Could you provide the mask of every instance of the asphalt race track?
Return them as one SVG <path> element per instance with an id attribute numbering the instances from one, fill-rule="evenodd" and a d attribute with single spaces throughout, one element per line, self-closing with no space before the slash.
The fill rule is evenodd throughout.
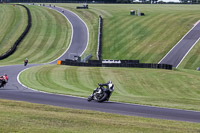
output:
<path id="1" fill-rule="evenodd" d="M 67 49 L 66 53 L 65 53 L 58 59 L 61 60 L 70 59 L 74 59 L 74 56 L 81 56 L 83 54 L 87 47 L 89 38 L 89 32 L 87 27 L 85 23 L 77 15 L 70 11 L 60 8 L 57 7 L 47 6 L 48 8 L 53 9 L 59 12 L 65 16 L 68 20 L 70 23 L 72 27 L 72 33 L 71 44 L 69 48 Z"/>
<path id="2" fill-rule="evenodd" d="M 43 92 L 32 90 L 22 86 L 17 80 L 18 74 L 26 68 L 32 67 L 34 66 L 41 65 L 43 64 L 29 64 L 26 67 L 22 65 L 6 66 L 0 66 L 0 74 L 7 73 L 9 78 L 9 82 L 4 88 L 0 88 L 0 98 L 3 99 L 15 100 L 20 101 L 24 101 L 34 103 L 45 104 L 64 107 L 71 108 L 91 110 L 99 111 L 104 112 L 121 114 L 125 115 L 129 115 L 146 117 L 162 119 L 175 120 L 192 122 L 196 122 L 200 123 L 200 112 L 194 111 L 190 111 L 174 109 L 162 108 L 157 107 L 145 106 L 133 104 L 110 102 L 99 103 L 94 101 L 88 102 L 86 98 L 81 98 L 70 96 L 51 94 Z M 79 31 L 83 31 L 83 33 L 89 32 L 85 26 L 78 27 L 84 29 L 73 30 L 73 40 L 79 40 L 77 41 L 71 41 L 71 45 L 67 52 L 61 57 L 58 59 L 69 57 L 69 53 L 74 52 L 73 50 L 77 50 L 79 54 L 83 53 L 85 49 L 84 47 L 77 47 L 77 45 L 81 45 L 86 42 L 84 46 L 86 47 L 88 40 L 88 36 L 82 35 L 85 37 L 79 37 L 82 36 Z M 82 23 L 82 20 L 70 11 L 64 10 L 63 14 L 67 16 L 74 28 L 78 24 Z M 62 11 L 62 9 L 56 7 L 55 10 Z"/>
<path id="3" fill-rule="evenodd" d="M 198 22 L 197 22 L 191 30 L 176 44 L 167 54 L 159 63 L 160 64 L 169 64 L 176 68 L 177 68 L 184 58 L 189 52 L 198 41 L 199 41 L 200 37 L 200 21 Z"/>

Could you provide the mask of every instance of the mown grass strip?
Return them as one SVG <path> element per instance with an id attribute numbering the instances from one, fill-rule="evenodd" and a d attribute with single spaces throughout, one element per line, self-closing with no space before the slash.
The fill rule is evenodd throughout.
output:
<path id="1" fill-rule="evenodd" d="M 0 7 L 1 14 L 0 15 L 1 20 L 0 27 L 0 47 L 1 47 L 0 51 L 0 55 L 4 54 L 6 52 L 12 47 L 15 42 L 23 32 L 25 29 L 27 25 L 27 13 L 25 8 L 20 6 L 16 6 L 4 4 L 1 4 Z"/>
<path id="2" fill-rule="evenodd" d="M 44 132 L 65 132 L 88 133 L 106 133 L 127 132 L 125 133 L 132 132 L 146 132 L 150 133 L 173 132 L 199 132 L 200 128 L 200 123 L 193 123 L 174 121 L 154 119 L 138 117 L 117 115 L 115 114 L 103 113 L 94 111 L 90 111 L 74 109 L 70 109 L 45 105 L 36 104 L 23 102 L 10 101 L 6 100 L 0 100 L 0 132 L 29 132 L 33 133 Z"/>
<path id="3" fill-rule="evenodd" d="M 103 59 L 137 59 L 142 62 L 149 63 L 158 63 L 162 58 L 188 31 L 200 18 L 199 16 L 200 10 L 199 5 L 162 5 L 122 4 L 89 4 L 89 9 L 85 10 L 77 10 L 76 7 L 80 4 L 68 4 L 64 5 L 58 4 L 57 5 L 71 10 L 77 13 L 89 26 L 90 32 L 96 35 L 91 37 L 97 37 L 97 32 L 93 32 L 98 25 L 98 23 L 94 20 L 98 21 L 98 16 L 100 15 L 104 18 L 103 31 Z M 146 16 L 139 17 L 135 16 L 130 16 L 130 10 L 138 10 L 138 9 L 142 12 L 144 12 Z M 90 44 L 88 49 L 95 51 L 96 46 L 90 46 L 96 44 L 97 40 L 92 40 L 90 37 Z M 188 64 L 187 68 L 193 68 L 193 60 L 192 57 Z M 95 53 L 92 54 L 95 55 Z"/>
<path id="4" fill-rule="evenodd" d="M 66 18 L 57 12 L 44 7 L 32 6 L 26 6 L 30 9 L 32 17 L 32 26 L 30 31 L 26 37 L 22 42 L 18 48 L 18 50 L 11 56 L 6 59 L 1 61 L 0 65 L 13 64 L 18 64 L 23 63 L 24 58 L 28 58 L 30 63 L 44 63 L 49 62 L 56 59 L 57 58 L 66 50 L 69 44 L 71 37 L 71 28 Z"/>
<path id="5" fill-rule="evenodd" d="M 20 81 L 27 86 L 34 89 L 55 93 L 72 95 L 86 97 L 92 93 L 92 90 L 96 88 L 98 83 L 104 83 L 110 80 L 115 84 L 115 90 L 110 100 L 115 101 L 148 105 L 183 109 L 194 110 L 200 110 L 200 81 L 200 73 L 195 73 L 195 71 L 189 70 L 176 70 L 171 71 L 167 70 L 150 69 L 126 68 L 108 68 L 99 67 L 94 68 L 86 67 L 59 66 L 55 65 L 49 65 L 45 66 L 34 67 L 23 72 L 20 76 Z"/>

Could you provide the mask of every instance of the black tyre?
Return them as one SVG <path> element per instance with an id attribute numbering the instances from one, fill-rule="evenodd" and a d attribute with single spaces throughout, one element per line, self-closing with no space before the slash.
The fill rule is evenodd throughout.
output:
<path id="1" fill-rule="evenodd" d="M 107 99 L 108 95 L 107 93 L 103 93 L 105 94 L 102 96 L 103 97 L 99 99 L 98 102 L 103 102 Z"/>
<path id="2" fill-rule="evenodd" d="M 87 100 L 88 100 L 89 103 L 92 99 L 93 101 L 93 97 L 91 96 L 89 96 Z"/>
<path id="3" fill-rule="evenodd" d="M 4 82 L 0 81 L 0 88 L 3 87 L 3 83 Z"/>

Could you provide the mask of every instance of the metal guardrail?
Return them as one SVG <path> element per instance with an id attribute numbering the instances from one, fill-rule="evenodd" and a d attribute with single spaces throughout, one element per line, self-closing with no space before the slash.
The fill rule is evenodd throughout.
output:
<path id="1" fill-rule="evenodd" d="M 141 68 L 146 68 L 163 69 L 172 70 L 172 65 L 164 64 L 160 64 L 144 63 L 139 63 L 139 60 L 121 60 L 121 63 L 102 63 L 102 61 L 100 60 L 89 60 L 88 63 L 75 61 L 74 60 L 66 59 L 65 61 L 61 61 L 61 63 L 59 64 L 64 65 L 78 66 L 97 67 L 124 67 Z"/>

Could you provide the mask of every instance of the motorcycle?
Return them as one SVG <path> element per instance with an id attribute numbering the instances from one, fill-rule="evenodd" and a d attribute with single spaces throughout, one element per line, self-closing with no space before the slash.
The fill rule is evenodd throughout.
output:
<path id="1" fill-rule="evenodd" d="M 111 88 L 113 89 L 106 89 L 101 85 L 99 83 L 99 87 L 97 87 L 94 91 L 92 96 L 91 94 L 88 98 L 89 103 L 90 101 L 94 100 L 98 102 L 101 102 L 108 101 L 111 95 L 114 90 L 114 87 Z"/>
<path id="2" fill-rule="evenodd" d="M 0 78 L 0 88 L 5 86 L 6 84 L 5 80 L 2 78 Z"/>

